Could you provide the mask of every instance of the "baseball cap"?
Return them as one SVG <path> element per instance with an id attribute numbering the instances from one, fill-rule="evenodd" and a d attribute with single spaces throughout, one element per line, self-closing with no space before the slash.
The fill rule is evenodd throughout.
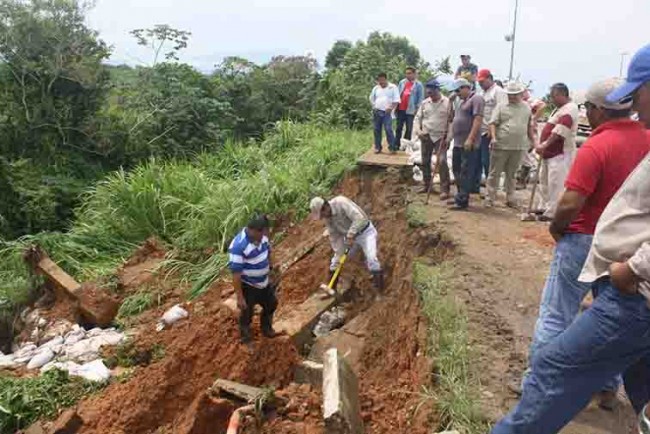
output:
<path id="1" fill-rule="evenodd" d="M 462 78 L 458 78 L 460 79 L 455 80 L 452 86 L 451 90 L 455 91 L 461 88 L 462 87 L 472 87 L 471 83 L 466 79 Z"/>
<path id="2" fill-rule="evenodd" d="M 462 54 L 461 53 L 460 58 L 470 58 L 472 57 L 468 54 Z"/>
<path id="3" fill-rule="evenodd" d="M 626 82 L 618 87 L 606 97 L 608 102 L 613 102 L 618 101 L 628 96 L 633 93 L 642 85 L 650 80 L 650 43 L 639 50 L 634 56 L 629 64 Z"/>
<path id="4" fill-rule="evenodd" d="M 311 214 L 310 214 L 313 219 L 320 219 L 321 210 L 325 203 L 324 199 L 320 197 L 316 197 L 311 200 L 310 205 L 310 210 Z"/>
<path id="5" fill-rule="evenodd" d="M 607 109 L 620 110 L 630 109 L 632 105 L 632 98 L 626 97 L 610 102 L 607 97 L 612 91 L 621 86 L 624 82 L 624 80 L 617 78 L 609 78 L 595 83 L 586 91 L 585 100 L 593 105 Z"/>
<path id="6" fill-rule="evenodd" d="M 482 81 L 490 78 L 491 74 L 492 75 L 490 70 L 488 69 L 482 69 L 478 71 L 477 78 L 478 81 Z"/>
<path id="7" fill-rule="evenodd" d="M 441 86 L 439 82 L 435 79 L 430 79 L 425 85 L 426 88 L 429 88 L 440 89 Z"/>

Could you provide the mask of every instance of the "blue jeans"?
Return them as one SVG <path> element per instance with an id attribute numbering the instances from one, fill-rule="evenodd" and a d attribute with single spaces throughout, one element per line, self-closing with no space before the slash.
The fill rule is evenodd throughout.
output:
<path id="1" fill-rule="evenodd" d="M 608 278 L 603 278 L 594 284 L 598 294 L 591 308 L 581 315 L 561 334 L 534 354 L 531 373 L 525 380 L 521 400 L 509 414 L 495 425 L 491 434 L 553 434 L 558 432 L 588 404 L 593 394 L 601 390 L 607 381 L 623 371 L 626 391 L 636 412 L 640 412 L 642 408 L 650 399 L 650 310 L 644 297 L 638 294 L 625 295 L 612 286 Z"/>
<path id="2" fill-rule="evenodd" d="M 491 140 L 487 134 L 481 137 L 480 146 L 480 152 L 479 161 L 475 168 L 475 184 L 474 189 L 471 193 L 480 193 L 481 180 L 483 175 L 487 178 L 489 174 L 490 162 L 490 142 Z"/>
<path id="3" fill-rule="evenodd" d="M 382 149 L 382 129 L 385 130 L 388 143 L 390 148 L 394 146 L 395 138 L 393 131 L 392 120 L 391 114 L 384 111 L 374 110 L 373 113 L 374 135 L 374 141 L 375 149 L 381 151 Z"/>
<path id="4" fill-rule="evenodd" d="M 480 151 L 477 149 L 470 151 L 466 151 L 461 147 L 453 147 L 452 166 L 454 174 L 457 191 L 455 198 L 456 205 L 466 209 L 469 205 L 469 196 L 472 192 L 474 187 L 474 175 L 476 166 L 479 164 Z"/>
<path id="5" fill-rule="evenodd" d="M 570 233 L 563 236 L 557 244 L 541 299 L 538 318 L 536 324 L 532 343 L 530 349 L 529 360 L 533 360 L 536 353 L 570 326 L 579 314 L 581 303 L 591 288 L 590 284 L 579 282 L 578 278 L 584 265 L 592 243 L 593 235 Z M 617 390 L 620 384 L 619 378 L 615 378 L 606 386 L 606 390 Z"/>
<path id="6" fill-rule="evenodd" d="M 404 131 L 404 138 L 408 140 L 412 140 L 412 134 L 413 126 L 415 115 L 411 114 L 407 114 L 407 111 L 398 110 L 397 115 L 397 126 L 396 131 L 395 142 L 392 149 L 397 151 L 400 147 L 402 135 Z"/>

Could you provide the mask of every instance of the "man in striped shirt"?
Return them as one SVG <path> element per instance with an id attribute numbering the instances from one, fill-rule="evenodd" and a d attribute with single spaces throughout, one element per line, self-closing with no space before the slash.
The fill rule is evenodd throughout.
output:
<path id="1" fill-rule="evenodd" d="M 261 321 L 261 330 L 264 337 L 272 338 L 277 335 L 272 326 L 274 312 L 278 304 L 275 291 L 275 286 L 270 279 L 270 274 L 272 267 L 271 250 L 268 237 L 265 235 L 269 226 L 269 222 L 266 216 L 261 215 L 253 218 L 248 224 L 232 241 L 229 248 L 229 268 L 233 275 L 233 283 L 240 313 L 239 323 L 242 344 L 251 344 L 252 336 L 250 327 L 255 305 L 259 304 L 262 308 Z"/>

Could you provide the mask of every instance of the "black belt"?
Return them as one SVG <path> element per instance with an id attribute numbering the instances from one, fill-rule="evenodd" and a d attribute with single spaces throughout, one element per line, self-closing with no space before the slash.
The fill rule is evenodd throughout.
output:
<path id="1" fill-rule="evenodd" d="M 362 229 L 358 231 L 357 235 L 359 235 L 366 231 L 371 225 L 371 224 L 370 220 Z"/>

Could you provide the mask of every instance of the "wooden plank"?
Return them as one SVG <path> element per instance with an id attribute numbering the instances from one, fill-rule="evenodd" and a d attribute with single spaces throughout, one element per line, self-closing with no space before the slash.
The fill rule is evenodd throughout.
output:
<path id="1" fill-rule="evenodd" d="M 210 391 L 214 393 L 225 393 L 234 396 L 247 402 L 248 403 L 252 403 L 265 392 L 263 389 L 223 379 L 217 379 L 213 384 Z"/>
<path id="2" fill-rule="evenodd" d="M 62 290 L 70 298 L 77 299 L 81 285 L 77 282 L 54 262 L 48 257 L 44 257 L 37 263 L 38 270 L 50 281 L 55 285 L 57 289 Z"/>
<path id="3" fill-rule="evenodd" d="M 395 154 L 391 154 L 385 151 L 379 154 L 375 154 L 372 148 L 357 159 L 357 164 L 369 166 L 392 167 L 398 167 L 411 166 L 408 160 L 409 157 L 407 153 L 403 151 L 399 151 Z"/>

